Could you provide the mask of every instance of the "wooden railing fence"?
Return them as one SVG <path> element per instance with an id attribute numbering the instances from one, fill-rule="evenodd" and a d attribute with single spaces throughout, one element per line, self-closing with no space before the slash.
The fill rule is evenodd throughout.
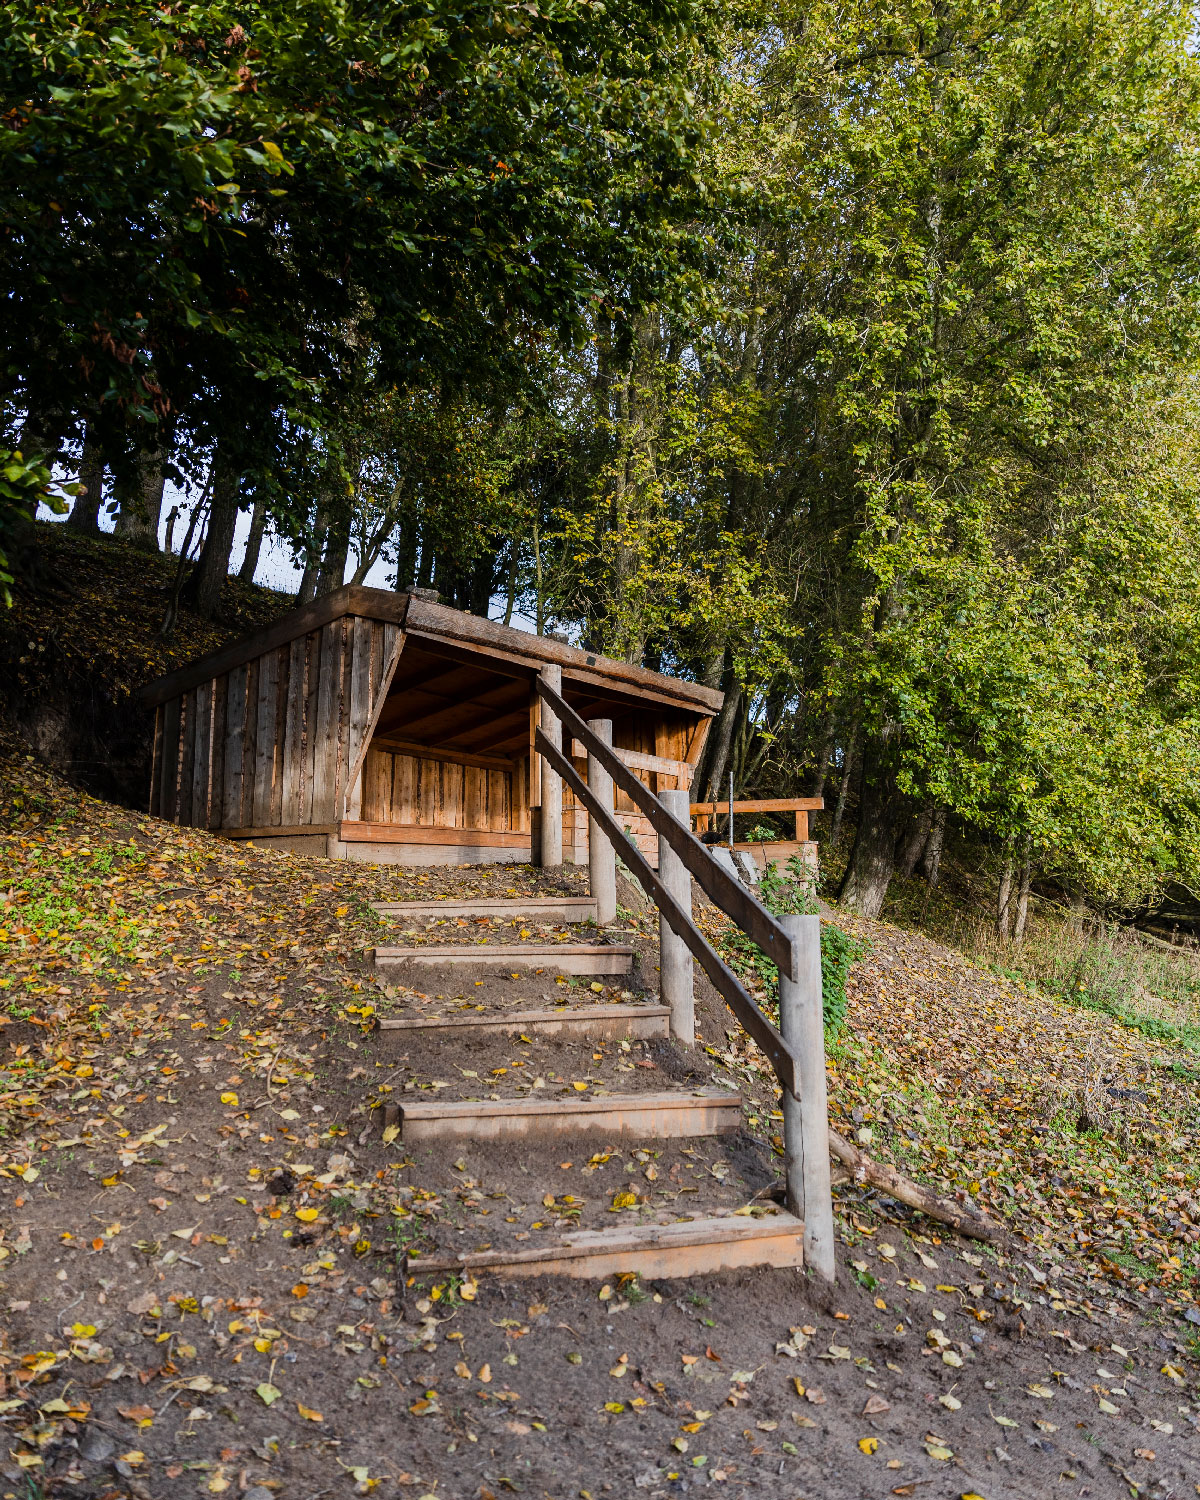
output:
<path id="1" fill-rule="evenodd" d="M 589 849 L 606 844 L 628 867 L 659 909 L 663 999 L 672 1012 L 672 1035 L 694 1043 L 691 963 L 679 961 L 684 949 L 699 963 L 736 1018 L 769 1059 L 782 1088 L 783 1131 L 788 1209 L 804 1220 L 805 1260 L 816 1272 L 832 1282 L 835 1268 L 822 1010 L 819 917 L 774 915 L 714 860 L 706 846 L 690 832 L 687 791 L 654 795 L 611 747 L 611 726 L 605 721 L 586 722 L 567 704 L 547 672 L 536 683 L 540 702 L 549 715 L 535 731 L 534 748 L 543 759 L 543 808 L 561 805 L 561 778 L 590 816 Z M 711 900 L 777 964 L 780 981 L 780 1028 L 776 1028 L 692 920 L 689 882 L 694 878 Z M 613 809 L 613 786 L 627 795 L 659 835 L 659 868 L 657 872 L 619 825 Z M 591 876 L 599 913 L 615 912 L 615 860 L 591 857 Z M 561 748 L 564 732 L 587 751 L 589 776 L 585 782 Z M 556 829 L 542 812 L 546 853 L 553 855 Z"/>

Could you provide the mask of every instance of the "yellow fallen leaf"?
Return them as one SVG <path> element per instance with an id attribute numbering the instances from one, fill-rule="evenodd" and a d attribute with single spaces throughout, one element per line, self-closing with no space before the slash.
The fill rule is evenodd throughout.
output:
<path id="1" fill-rule="evenodd" d="M 323 1422 L 323 1415 L 319 1412 L 311 1408 L 305 1406 L 301 1403 L 297 1402 L 297 1410 L 301 1417 L 307 1420 L 315 1422 Z"/>
<path id="2" fill-rule="evenodd" d="M 1054 1389 L 1042 1383 L 1033 1383 L 1026 1387 L 1028 1393 L 1042 1399 L 1053 1399 L 1055 1393 Z"/>
<path id="3" fill-rule="evenodd" d="M 604 1404 L 604 1410 L 614 1414 L 623 1412 L 625 1409 L 624 1404 L 619 1402 L 608 1402 Z"/>
<path id="4" fill-rule="evenodd" d="M 315 1221 L 319 1217 L 319 1212 L 316 1208 L 310 1207 L 299 1208 L 295 1212 L 295 1217 L 303 1222 L 307 1223 Z"/>
<path id="5" fill-rule="evenodd" d="M 929 1457 L 939 1461 L 947 1461 L 953 1457 L 953 1453 L 951 1449 L 939 1444 L 925 1443 L 925 1450 Z"/>
<path id="6" fill-rule="evenodd" d="M 225 1091 L 220 1096 L 220 1102 L 227 1105 L 236 1106 L 239 1102 L 239 1098 L 237 1093 L 233 1091 Z"/>
<path id="7" fill-rule="evenodd" d="M 268 1407 L 281 1396 L 280 1390 L 271 1383 L 263 1382 L 256 1387 L 256 1393 L 263 1402 Z"/>
<path id="8" fill-rule="evenodd" d="M 479 1369 L 477 1378 L 482 1383 L 490 1383 L 492 1379 L 492 1373 L 489 1364 L 485 1363 Z"/>
<path id="9" fill-rule="evenodd" d="M 1105 1399 L 1101 1398 L 1098 1402 L 1098 1409 L 1103 1413 L 1111 1415 L 1120 1415 L 1119 1408 L 1112 1403 Z"/>
<path id="10" fill-rule="evenodd" d="M 879 1438 L 872 1436 L 869 1436 L 858 1439 L 858 1448 L 865 1454 L 869 1456 L 874 1454 L 878 1448 L 879 1444 Z"/>
<path id="11" fill-rule="evenodd" d="M 397 1124 L 390 1124 L 383 1129 L 382 1138 L 384 1144 L 390 1144 L 397 1139 L 400 1133 L 400 1126 Z"/>
<path id="12" fill-rule="evenodd" d="M 955 1411 L 961 1409 L 962 1402 L 951 1394 L 943 1394 L 938 1398 L 940 1403 L 948 1410 Z"/>
<path id="13" fill-rule="evenodd" d="M 572 1086 L 577 1091 L 586 1091 L 589 1086 L 587 1082 L 574 1081 Z"/>

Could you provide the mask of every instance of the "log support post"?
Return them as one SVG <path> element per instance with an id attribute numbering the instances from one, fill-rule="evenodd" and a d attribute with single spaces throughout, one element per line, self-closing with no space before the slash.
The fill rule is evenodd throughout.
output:
<path id="1" fill-rule="evenodd" d="M 546 759 L 541 757 L 541 807 L 539 863 L 544 868 L 559 868 L 562 863 L 562 780 Z M 562 726 L 556 715 L 543 703 L 541 707 L 541 726 L 546 737 L 556 749 L 562 749 Z M 556 694 L 562 694 L 561 666 L 547 663 L 540 671 L 541 680 Z"/>
<path id="2" fill-rule="evenodd" d="M 589 815 L 589 833 L 588 848 L 590 891 L 596 906 L 596 921 L 601 926 L 609 925 L 616 917 L 616 853 L 602 824 L 593 816 Z M 614 791 L 612 777 L 590 753 L 587 759 L 587 784 L 609 814 L 614 810 Z M 607 719 L 588 720 L 588 727 L 599 740 L 608 746 L 612 745 L 612 721 Z"/>
<path id="3" fill-rule="evenodd" d="M 793 944 L 797 970 L 795 978 L 779 971 L 780 1033 L 799 1060 L 799 1099 L 785 1089 L 782 1097 L 787 1209 L 804 1222 L 803 1244 L 806 1265 L 831 1284 L 835 1279 L 836 1263 L 830 1173 L 828 1112 L 823 1023 L 819 916 L 789 914 L 778 919 Z"/>
<path id="4" fill-rule="evenodd" d="M 660 914 L 659 925 L 660 947 L 660 987 L 662 1003 L 670 1008 L 670 1035 L 688 1046 L 695 1042 L 693 957 L 685 942 L 670 927 L 665 917 Z M 660 833 L 658 840 L 659 879 L 687 916 L 692 916 L 691 875 L 682 861 Z M 664 790 L 659 795 L 659 800 L 672 817 L 688 828 L 690 816 L 688 791 L 684 790 Z"/>

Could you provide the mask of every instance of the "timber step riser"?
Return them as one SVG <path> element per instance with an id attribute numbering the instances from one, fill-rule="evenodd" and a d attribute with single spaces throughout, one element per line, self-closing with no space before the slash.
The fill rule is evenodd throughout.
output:
<path id="1" fill-rule="evenodd" d="M 577 1036 L 601 1040 L 626 1038 L 645 1039 L 669 1036 L 670 1010 L 664 1006 L 641 1006 L 635 1007 L 596 1006 L 567 1010 L 548 1010 L 513 1013 L 506 1017 L 477 1016 L 404 1020 L 381 1019 L 380 1029 L 421 1036 L 438 1034 L 451 1041 L 457 1038 L 522 1033 L 543 1036 Z"/>
<path id="2" fill-rule="evenodd" d="M 664 1139 L 718 1135 L 738 1129 L 742 1123 L 742 1102 L 739 1094 L 646 1094 L 546 1101 L 515 1100 L 510 1102 L 470 1101 L 393 1106 L 384 1110 L 384 1125 L 392 1124 L 391 1110 L 395 1109 L 402 1139 L 407 1143 L 460 1140 L 517 1140 L 532 1137 L 574 1137 L 587 1132 L 609 1137 L 632 1136 L 644 1139 Z"/>
<path id="3" fill-rule="evenodd" d="M 803 1267 L 803 1221 L 783 1213 L 758 1220 L 740 1217 L 709 1218 L 671 1226 L 640 1226 L 631 1230 L 585 1231 L 563 1237 L 557 1244 L 509 1252 L 487 1251 L 455 1257 L 431 1257 L 407 1262 L 410 1275 L 441 1274 L 449 1272 L 488 1273 L 504 1278 L 550 1275 L 592 1279 L 631 1273 L 646 1277 L 672 1279 L 752 1267 Z"/>
<path id="4" fill-rule="evenodd" d="M 419 918 L 423 920 L 492 917 L 568 924 L 596 921 L 596 903 L 590 898 L 532 898 L 527 900 L 486 900 L 461 902 L 439 901 L 417 901 L 373 904 L 373 909 L 379 916 Z"/>
<path id="5" fill-rule="evenodd" d="M 375 966 L 391 967 L 410 965 L 421 967 L 489 967 L 512 971 L 549 970 L 575 976 L 595 977 L 627 975 L 632 969 L 633 949 L 617 945 L 557 944 L 535 945 L 446 945 L 421 947 L 377 947 L 374 951 Z"/>

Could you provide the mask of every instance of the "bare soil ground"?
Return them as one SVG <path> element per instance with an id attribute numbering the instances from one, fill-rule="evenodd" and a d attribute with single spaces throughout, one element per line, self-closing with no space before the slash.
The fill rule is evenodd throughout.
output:
<path id="1" fill-rule="evenodd" d="M 432 1005 L 654 998 L 654 924 L 631 907 L 621 924 L 640 955 L 630 982 L 603 988 L 491 976 L 438 977 L 436 987 L 375 975 L 364 955 L 398 928 L 375 919 L 371 900 L 585 890 L 577 872 L 378 870 L 239 848 L 83 797 L 8 744 L 0 789 L 0 996 L 0 1377 L 0 1498 L 222 1495 L 299 1500 L 359 1493 L 410 1500 L 713 1494 L 781 1500 L 1139 1495 L 1169 1500 L 1200 1493 L 1195 1325 L 1194 1076 L 1189 1057 L 982 972 L 951 951 L 883 924 L 850 923 L 870 947 L 855 968 L 846 1029 L 830 1054 L 830 1094 L 838 1127 L 923 1180 L 1002 1215 L 1013 1236 L 1008 1252 L 983 1251 L 854 1183 L 838 1187 L 839 1281 L 829 1292 L 796 1271 L 741 1272 L 674 1283 L 412 1279 L 405 1258 L 420 1251 L 534 1243 L 572 1229 L 721 1212 L 772 1213 L 778 1177 L 777 1098 L 764 1065 L 709 990 L 699 996 L 703 1046 L 499 1038 L 445 1048 L 374 1028 L 378 1014 L 422 1014 Z M 468 1141 L 460 1151 L 383 1142 L 378 1107 L 399 1097 L 507 1097 L 536 1092 L 735 1084 L 745 1095 L 743 1130 L 710 1140 L 643 1142 L 590 1136 L 522 1149 Z"/>

